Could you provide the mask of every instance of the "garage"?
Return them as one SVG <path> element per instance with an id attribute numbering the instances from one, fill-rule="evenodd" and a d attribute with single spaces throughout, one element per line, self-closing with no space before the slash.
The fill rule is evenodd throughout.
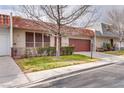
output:
<path id="1" fill-rule="evenodd" d="M 10 55 L 10 41 L 9 43 L 10 40 L 9 35 L 9 31 L 8 31 L 4 29 L 0 29 L 0 56 L 9 55 Z"/>
<path id="2" fill-rule="evenodd" d="M 84 51 L 90 51 L 90 40 L 80 39 L 69 39 L 69 44 L 70 46 L 74 46 L 75 48 L 74 52 L 75 50 L 75 52 Z"/>

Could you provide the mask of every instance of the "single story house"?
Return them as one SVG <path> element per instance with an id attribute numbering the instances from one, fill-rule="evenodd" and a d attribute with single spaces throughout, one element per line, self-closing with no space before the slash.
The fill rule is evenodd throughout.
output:
<path id="1" fill-rule="evenodd" d="M 56 38 L 54 35 L 50 35 L 49 32 L 49 30 L 45 28 L 43 23 L 41 21 L 41 24 L 39 25 L 34 22 L 34 20 L 22 18 L 23 17 L 4 15 L 5 14 L 0 14 L 0 56 L 9 55 L 11 56 L 16 49 L 16 55 L 24 55 L 25 51 L 25 48 L 46 47 L 55 47 L 56 45 Z M 64 26 L 62 29 L 63 32 L 67 34 L 63 37 L 61 37 L 61 46 L 74 46 L 75 48 L 74 52 L 75 51 L 90 51 L 91 47 L 91 41 L 94 37 L 94 31 L 90 29 L 86 29 L 75 27 L 68 26 Z M 42 25 L 41 25 L 42 24 L 43 24 L 43 27 Z M 54 25 L 55 27 L 55 24 Z"/>

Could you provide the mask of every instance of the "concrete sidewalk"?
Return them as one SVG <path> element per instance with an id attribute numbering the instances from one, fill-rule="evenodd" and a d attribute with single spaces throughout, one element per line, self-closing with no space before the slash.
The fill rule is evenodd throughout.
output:
<path id="1" fill-rule="evenodd" d="M 8 88 L 22 84 L 28 83 L 29 81 L 24 74 L 20 69 L 12 58 L 8 56 L 4 57 L 0 57 L 0 87 L 8 87 Z"/>
<path id="2" fill-rule="evenodd" d="M 56 78 L 65 76 L 70 74 L 77 73 L 81 71 L 84 71 L 100 67 L 110 65 L 114 63 L 112 62 L 103 62 L 99 61 L 101 62 L 97 61 L 99 62 L 95 62 L 83 64 L 71 66 L 64 67 L 48 70 L 35 72 L 31 73 L 27 73 L 26 76 L 31 80 L 29 81 L 33 81 L 29 83 L 23 85 L 17 86 L 15 87 L 24 87 L 34 84 L 38 82 L 42 82 L 54 79 Z"/>

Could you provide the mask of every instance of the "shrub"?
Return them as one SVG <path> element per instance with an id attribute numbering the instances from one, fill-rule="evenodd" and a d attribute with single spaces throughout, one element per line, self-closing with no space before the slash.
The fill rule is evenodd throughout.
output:
<path id="1" fill-rule="evenodd" d="M 26 51 L 25 55 L 26 53 L 25 57 L 29 57 L 40 56 L 55 56 L 56 54 L 56 48 L 54 47 L 48 47 L 46 48 L 27 48 Z M 74 47 L 61 47 L 60 50 L 60 55 L 72 55 L 74 50 Z"/>
<path id="2" fill-rule="evenodd" d="M 55 56 L 56 52 L 56 48 L 54 47 L 49 47 L 48 50 L 48 56 Z"/>
<path id="3" fill-rule="evenodd" d="M 38 54 L 40 56 L 48 56 L 49 54 L 48 55 L 49 49 L 47 48 L 37 48 Z"/>
<path id="4" fill-rule="evenodd" d="M 56 52 L 56 48 L 54 47 L 50 47 L 46 48 L 39 48 L 37 49 L 38 53 L 38 55 L 43 56 L 55 56 Z M 69 55 L 73 54 L 74 48 L 75 47 L 61 47 L 60 52 L 61 55 Z"/>
<path id="5" fill-rule="evenodd" d="M 74 47 L 61 47 L 61 55 L 72 55 L 74 51 Z"/>
<path id="6" fill-rule="evenodd" d="M 110 51 L 111 47 L 111 44 L 107 43 L 106 45 L 108 50 L 109 49 Z"/>
<path id="7" fill-rule="evenodd" d="M 37 56 L 37 49 L 35 48 L 26 48 L 26 52 L 25 50 L 26 54 L 25 52 L 25 57 L 30 57 Z"/>
<path id="8" fill-rule="evenodd" d="M 105 51 L 107 51 L 112 49 L 112 47 L 110 43 L 103 43 L 103 47 Z"/>

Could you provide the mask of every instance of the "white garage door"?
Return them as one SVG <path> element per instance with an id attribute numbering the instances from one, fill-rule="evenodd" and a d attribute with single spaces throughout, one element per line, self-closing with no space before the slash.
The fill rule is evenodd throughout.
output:
<path id="1" fill-rule="evenodd" d="M 10 42 L 9 35 L 9 31 L 1 29 L 0 30 L 0 56 L 9 55 L 10 55 L 10 43 L 9 40 Z"/>

